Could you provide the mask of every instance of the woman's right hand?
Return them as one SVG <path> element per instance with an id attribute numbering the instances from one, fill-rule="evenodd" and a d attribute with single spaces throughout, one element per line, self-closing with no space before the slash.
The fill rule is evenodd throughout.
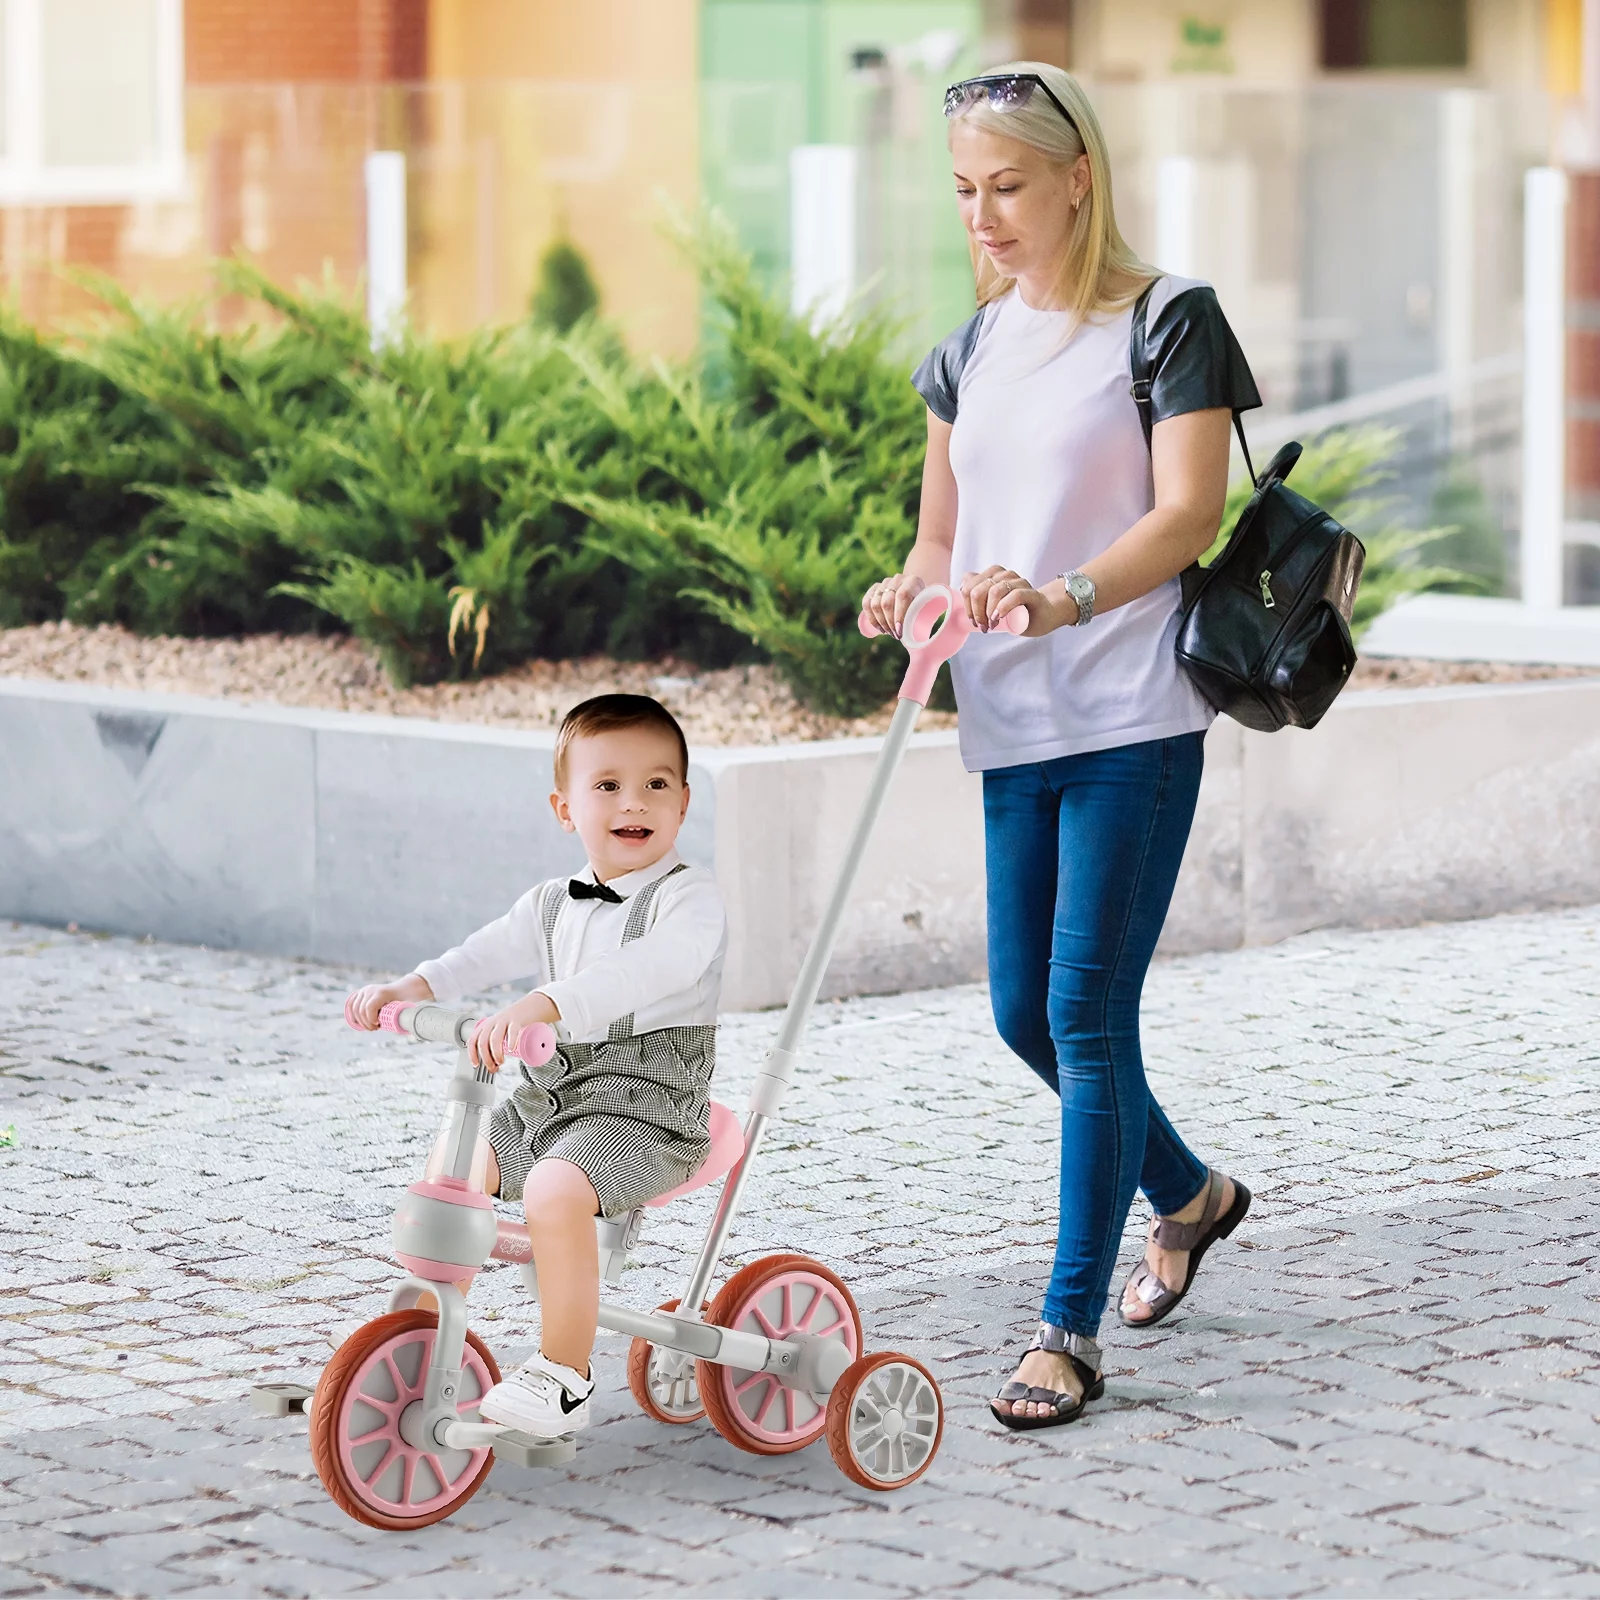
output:
<path id="1" fill-rule="evenodd" d="M 368 1031 L 377 1030 L 379 1013 L 385 1005 L 396 1002 L 417 1003 L 433 1001 L 434 995 L 428 983 L 415 972 L 393 983 L 368 985 L 355 991 L 348 997 L 345 1008 L 347 1017 L 353 1020 L 354 1024 Z"/>
<path id="2" fill-rule="evenodd" d="M 899 638 L 906 613 L 915 597 L 926 587 L 924 579 L 901 572 L 890 576 L 873 585 L 863 597 L 862 609 L 879 629 Z"/>

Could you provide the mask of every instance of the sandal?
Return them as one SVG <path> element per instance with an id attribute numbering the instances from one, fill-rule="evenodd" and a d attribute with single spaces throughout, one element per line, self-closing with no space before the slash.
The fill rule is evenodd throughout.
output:
<path id="1" fill-rule="evenodd" d="M 1090 1401 L 1099 1399 L 1104 1391 L 1104 1381 L 1100 1374 L 1101 1350 L 1094 1339 L 1041 1322 L 1025 1354 L 1040 1349 L 1066 1354 L 1083 1385 L 1081 1396 L 1031 1385 L 1018 1380 L 1008 1381 L 990 1402 L 991 1412 L 1002 1425 L 1017 1432 L 1064 1425 L 1075 1420 Z M 1013 1403 L 1026 1401 L 1054 1406 L 1054 1411 L 1043 1415 L 1021 1416 L 996 1409 L 997 1402 Z"/>
<path id="2" fill-rule="evenodd" d="M 1208 1186 L 1202 1216 L 1194 1222 L 1181 1222 L 1157 1216 L 1150 1240 L 1162 1249 L 1189 1252 L 1185 1281 L 1179 1290 L 1170 1289 L 1142 1259 L 1127 1282 L 1118 1313 L 1124 1325 L 1136 1329 L 1150 1328 L 1161 1322 L 1183 1301 L 1192 1286 L 1204 1256 L 1212 1244 L 1231 1235 L 1247 1213 L 1252 1199 L 1250 1191 L 1235 1179 L 1235 1202 L 1220 1216 L 1224 1182 L 1223 1175 L 1208 1170 Z M 1153 1315 L 1142 1319 L 1131 1319 L 1122 1311 L 1130 1288 L 1143 1304 L 1152 1308 Z"/>

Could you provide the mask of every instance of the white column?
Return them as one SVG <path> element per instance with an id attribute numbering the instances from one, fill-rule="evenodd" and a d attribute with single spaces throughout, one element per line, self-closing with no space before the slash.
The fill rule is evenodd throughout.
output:
<path id="1" fill-rule="evenodd" d="M 1167 272 L 1184 277 L 1199 277 L 1198 214 L 1199 161 L 1189 156 L 1167 156 L 1158 161 L 1156 176 L 1156 245 L 1154 265 Z"/>
<path id="2" fill-rule="evenodd" d="M 842 314 L 855 287 L 857 206 L 857 152 L 853 147 L 838 145 L 800 145 L 790 151 L 790 225 L 791 309 L 796 316 L 809 316 L 817 327 Z"/>
<path id="3" fill-rule="evenodd" d="M 1534 168 L 1525 177 L 1523 474 L 1521 546 L 1522 601 L 1530 607 L 1553 608 L 1562 604 L 1565 506 L 1565 272 L 1567 181 L 1564 173 L 1554 168 Z"/>
<path id="4" fill-rule="evenodd" d="M 375 351 L 398 336 L 403 323 L 407 296 L 406 162 L 403 153 L 391 151 L 369 152 L 364 165 L 367 212 L 367 304 L 372 346 Z"/>
<path id="5" fill-rule="evenodd" d="M 1437 341 L 1439 365 L 1449 381 L 1451 447 L 1460 452 L 1470 445 L 1472 395 L 1465 376 L 1473 364 L 1475 339 L 1476 273 L 1477 93 L 1470 89 L 1445 90 L 1439 101 L 1440 194 Z"/>

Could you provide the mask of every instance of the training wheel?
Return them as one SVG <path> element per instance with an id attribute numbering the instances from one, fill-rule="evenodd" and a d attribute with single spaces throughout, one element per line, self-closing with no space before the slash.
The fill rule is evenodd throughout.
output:
<path id="1" fill-rule="evenodd" d="M 707 1318 L 711 1323 L 769 1338 L 805 1333 L 840 1341 L 853 1361 L 862 1351 L 860 1314 L 846 1285 L 826 1267 L 805 1256 L 786 1254 L 759 1259 L 735 1274 L 714 1299 Z M 784 1387 L 772 1374 L 747 1371 L 702 1360 L 696 1362 L 699 1390 L 708 1417 L 724 1439 L 753 1454 L 776 1455 L 803 1449 L 821 1436 L 827 1425 L 829 1397 Z"/>
<path id="2" fill-rule="evenodd" d="M 941 1391 L 924 1365 L 903 1354 L 884 1352 L 859 1359 L 842 1375 L 828 1399 L 826 1430 L 830 1452 L 842 1472 L 861 1487 L 883 1491 L 901 1488 L 916 1480 L 929 1466 L 941 1443 L 944 1418 Z"/>
<path id="3" fill-rule="evenodd" d="M 660 1347 L 637 1335 L 631 1342 L 626 1369 L 629 1389 L 641 1410 L 655 1421 L 671 1424 L 689 1424 L 706 1415 L 699 1391 L 695 1358 L 685 1353 Z M 659 1312 L 672 1312 L 678 1308 L 679 1300 L 675 1298 L 658 1307 Z"/>
<path id="4" fill-rule="evenodd" d="M 438 1327 L 435 1313 L 412 1310 L 385 1314 L 354 1331 L 337 1350 L 318 1383 L 311 1413 L 310 1436 L 315 1467 L 330 1496 L 350 1517 L 372 1526 L 399 1531 L 427 1526 L 449 1515 L 474 1494 L 493 1464 L 489 1448 L 449 1450 L 410 1442 L 415 1433 L 412 1419 L 420 1414 L 426 1374 Z M 481 1397 L 501 1378 L 493 1356 L 476 1334 L 467 1332 L 458 1412 L 463 1420 L 478 1422 Z"/>

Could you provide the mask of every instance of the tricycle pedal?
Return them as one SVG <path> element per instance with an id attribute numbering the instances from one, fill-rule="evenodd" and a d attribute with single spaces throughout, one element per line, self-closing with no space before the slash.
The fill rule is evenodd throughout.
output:
<path id="1" fill-rule="evenodd" d="M 255 1414 L 263 1417 L 278 1418 L 304 1414 L 308 1403 L 314 1392 L 314 1387 L 292 1382 L 258 1384 L 251 1388 L 251 1403 Z"/>

